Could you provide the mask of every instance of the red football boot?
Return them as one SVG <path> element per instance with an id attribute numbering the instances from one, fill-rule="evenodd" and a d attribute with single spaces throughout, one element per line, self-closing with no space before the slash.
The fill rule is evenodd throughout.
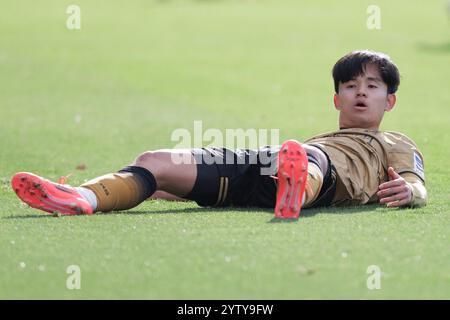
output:
<path id="1" fill-rule="evenodd" d="M 288 140 L 281 145 L 278 157 L 278 171 L 277 176 L 278 184 L 277 197 L 275 209 L 275 218 L 298 219 L 301 210 L 303 195 L 304 195 L 307 178 L 307 172 L 308 162 L 306 152 L 299 142 L 295 140 Z"/>
<path id="2" fill-rule="evenodd" d="M 91 206 L 73 187 L 66 185 L 54 183 L 48 180 L 28 172 L 21 172 L 14 175 L 11 182 L 13 189 L 19 198 L 30 206 L 50 213 L 60 213 L 64 215 L 89 214 L 89 215 L 93 213 Z"/>

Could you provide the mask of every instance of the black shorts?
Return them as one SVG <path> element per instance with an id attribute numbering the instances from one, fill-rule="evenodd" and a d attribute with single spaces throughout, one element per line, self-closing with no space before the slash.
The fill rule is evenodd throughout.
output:
<path id="1" fill-rule="evenodd" d="M 257 150 L 245 149 L 232 150 L 225 148 L 205 148 L 191 149 L 197 164 L 197 177 L 193 189 L 185 198 L 196 201 L 201 206 L 228 206 L 274 208 L 276 203 L 277 181 L 272 177 L 276 175 L 276 164 L 279 150 L 279 146 L 266 146 Z M 330 204 L 336 188 L 336 173 L 327 155 L 329 164 L 327 173 L 324 178 L 324 182 L 318 197 L 312 206 L 326 206 Z"/>

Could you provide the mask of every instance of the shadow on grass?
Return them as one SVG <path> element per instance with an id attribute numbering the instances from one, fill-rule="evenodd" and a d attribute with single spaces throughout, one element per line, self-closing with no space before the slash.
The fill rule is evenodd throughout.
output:
<path id="1" fill-rule="evenodd" d="M 18 215 L 12 215 L 1 218 L 3 219 L 29 219 L 46 218 L 54 218 L 54 216 L 50 214 L 46 214 L 42 213 L 43 214 L 36 214 Z"/>
<path id="2" fill-rule="evenodd" d="M 273 215 L 273 209 L 268 208 L 250 207 L 227 207 L 223 208 L 205 207 L 197 207 L 193 208 L 182 208 L 158 210 L 135 210 L 119 211 L 97 214 L 106 216 L 113 215 L 143 215 L 174 214 L 192 214 L 210 212 L 219 214 L 229 212 L 242 212 L 242 214 L 259 212 L 257 213 L 265 213 Z M 387 209 L 376 204 L 370 205 L 347 207 L 328 207 L 304 209 L 301 212 L 299 219 L 283 219 L 273 218 L 267 222 L 269 223 L 291 223 L 305 218 L 309 218 L 313 217 L 317 214 L 349 214 L 365 212 L 373 212 Z M 29 219 L 44 218 L 48 219 L 55 218 L 55 216 L 51 214 L 29 214 L 25 215 L 10 215 L 1 219 Z M 69 217 L 74 218 L 72 216 L 62 215 L 56 217 L 67 218 Z"/>
<path id="3" fill-rule="evenodd" d="M 136 210 L 116 211 L 104 213 L 99 213 L 95 216 L 125 215 L 130 215 L 171 214 L 203 213 L 207 211 L 217 213 L 229 212 L 233 212 L 240 211 L 249 213 L 259 211 L 257 212 L 262 212 L 273 213 L 273 209 L 257 208 L 233 207 L 220 208 L 204 207 L 198 207 L 194 208 L 183 208 L 175 209 L 153 210 Z M 10 215 L 2 218 L 3 219 L 24 219 L 51 218 L 60 217 L 60 218 L 75 217 L 70 215 L 60 215 L 56 216 L 52 214 L 41 213 L 43 214 L 40 214 Z M 79 216 L 85 216 L 84 214 Z"/>
<path id="4" fill-rule="evenodd" d="M 328 207 L 314 208 L 304 209 L 301 211 L 299 219 L 285 219 L 273 218 L 267 223 L 290 223 L 307 218 L 311 218 L 318 214 L 330 214 L 334 215 L 351 214 L 365 212 L 374 212 L 380 210 L 386 210 L 383 208 L 376 204 L 372 205 L 368 205 L 347 207 Z"/>
<path id="5" fill-rule="evenodd" d="M 242 212 L 243 214 L 248 213 L 261 212 L 266 213 L 273 213 L 273 209 L 260 208 L 256 207 L 223 207 L 225 208 L 219 207 L 197 207 L 195 208 L 189 208 L 169 209 L 159 210 L 141 211 L 143 210 L 138 211 L 130 210 L 119 212 L 112 212 L 115 213 L 126 214 L 130 215 L 143 214 L 174 214 L 195 213 L 199 213 L 210 212 L 221 214 L 219 213 L 232 212 Z"/>
<path id="6" fill-rule="evenodd" d="M 190 208 L 170 209 L 146 211 L 135 211 L 131 210 L 120 212 L 120 214 L 134 215 L 138 214 L 181 214 L 204 213 L 205 211 L 217 213 L 219 214 L 225 212 L 242 212 L 242 214 L 259 212 L 273 215 L 273 209 L 269 208 L 249 207 L 228 207 L 224 208 L 204 207 L 200 207 L 196 208 Z M 383 207 L 375 204 L 374 205 L 370 205 L 347 207 L 329 207 L 305 209 L 302 210 L 299 219 L 285 219 L 273 218 L 267 222 L 270 223 L 291 223 L 305 218 L 309 218 L 313 217 L 317 214 L 349 214 L 365 212 L 372 212 L 380 210 L 387 210 Z"/>

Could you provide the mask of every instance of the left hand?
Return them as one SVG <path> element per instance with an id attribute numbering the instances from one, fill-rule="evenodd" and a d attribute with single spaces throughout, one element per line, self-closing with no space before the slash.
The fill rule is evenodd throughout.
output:
<path id="1" fill-rule="evenodd" d="M 380 204 L 387 204 L 387 207 L 399 207 L 407 205 L 411 203 L 412 199 L 412 189 L 410 185 L 397 173 L 396 173 L 392 167 L 388 167 L 388 174 L 390 181 L 383 183 L 379 186 L 379 190 L 377 194 L 380 199 Z"/>

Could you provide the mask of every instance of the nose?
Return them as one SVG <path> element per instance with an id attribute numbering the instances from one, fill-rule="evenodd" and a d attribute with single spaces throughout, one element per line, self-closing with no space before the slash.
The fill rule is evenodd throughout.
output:
<path id="1" fill-rule="evenodd" d="M 357 87 L 357 91 L 356 93 L 357 97 L 367 97 L 367 94 L 364 86 L 362 85 L 361 85 Z"/>

